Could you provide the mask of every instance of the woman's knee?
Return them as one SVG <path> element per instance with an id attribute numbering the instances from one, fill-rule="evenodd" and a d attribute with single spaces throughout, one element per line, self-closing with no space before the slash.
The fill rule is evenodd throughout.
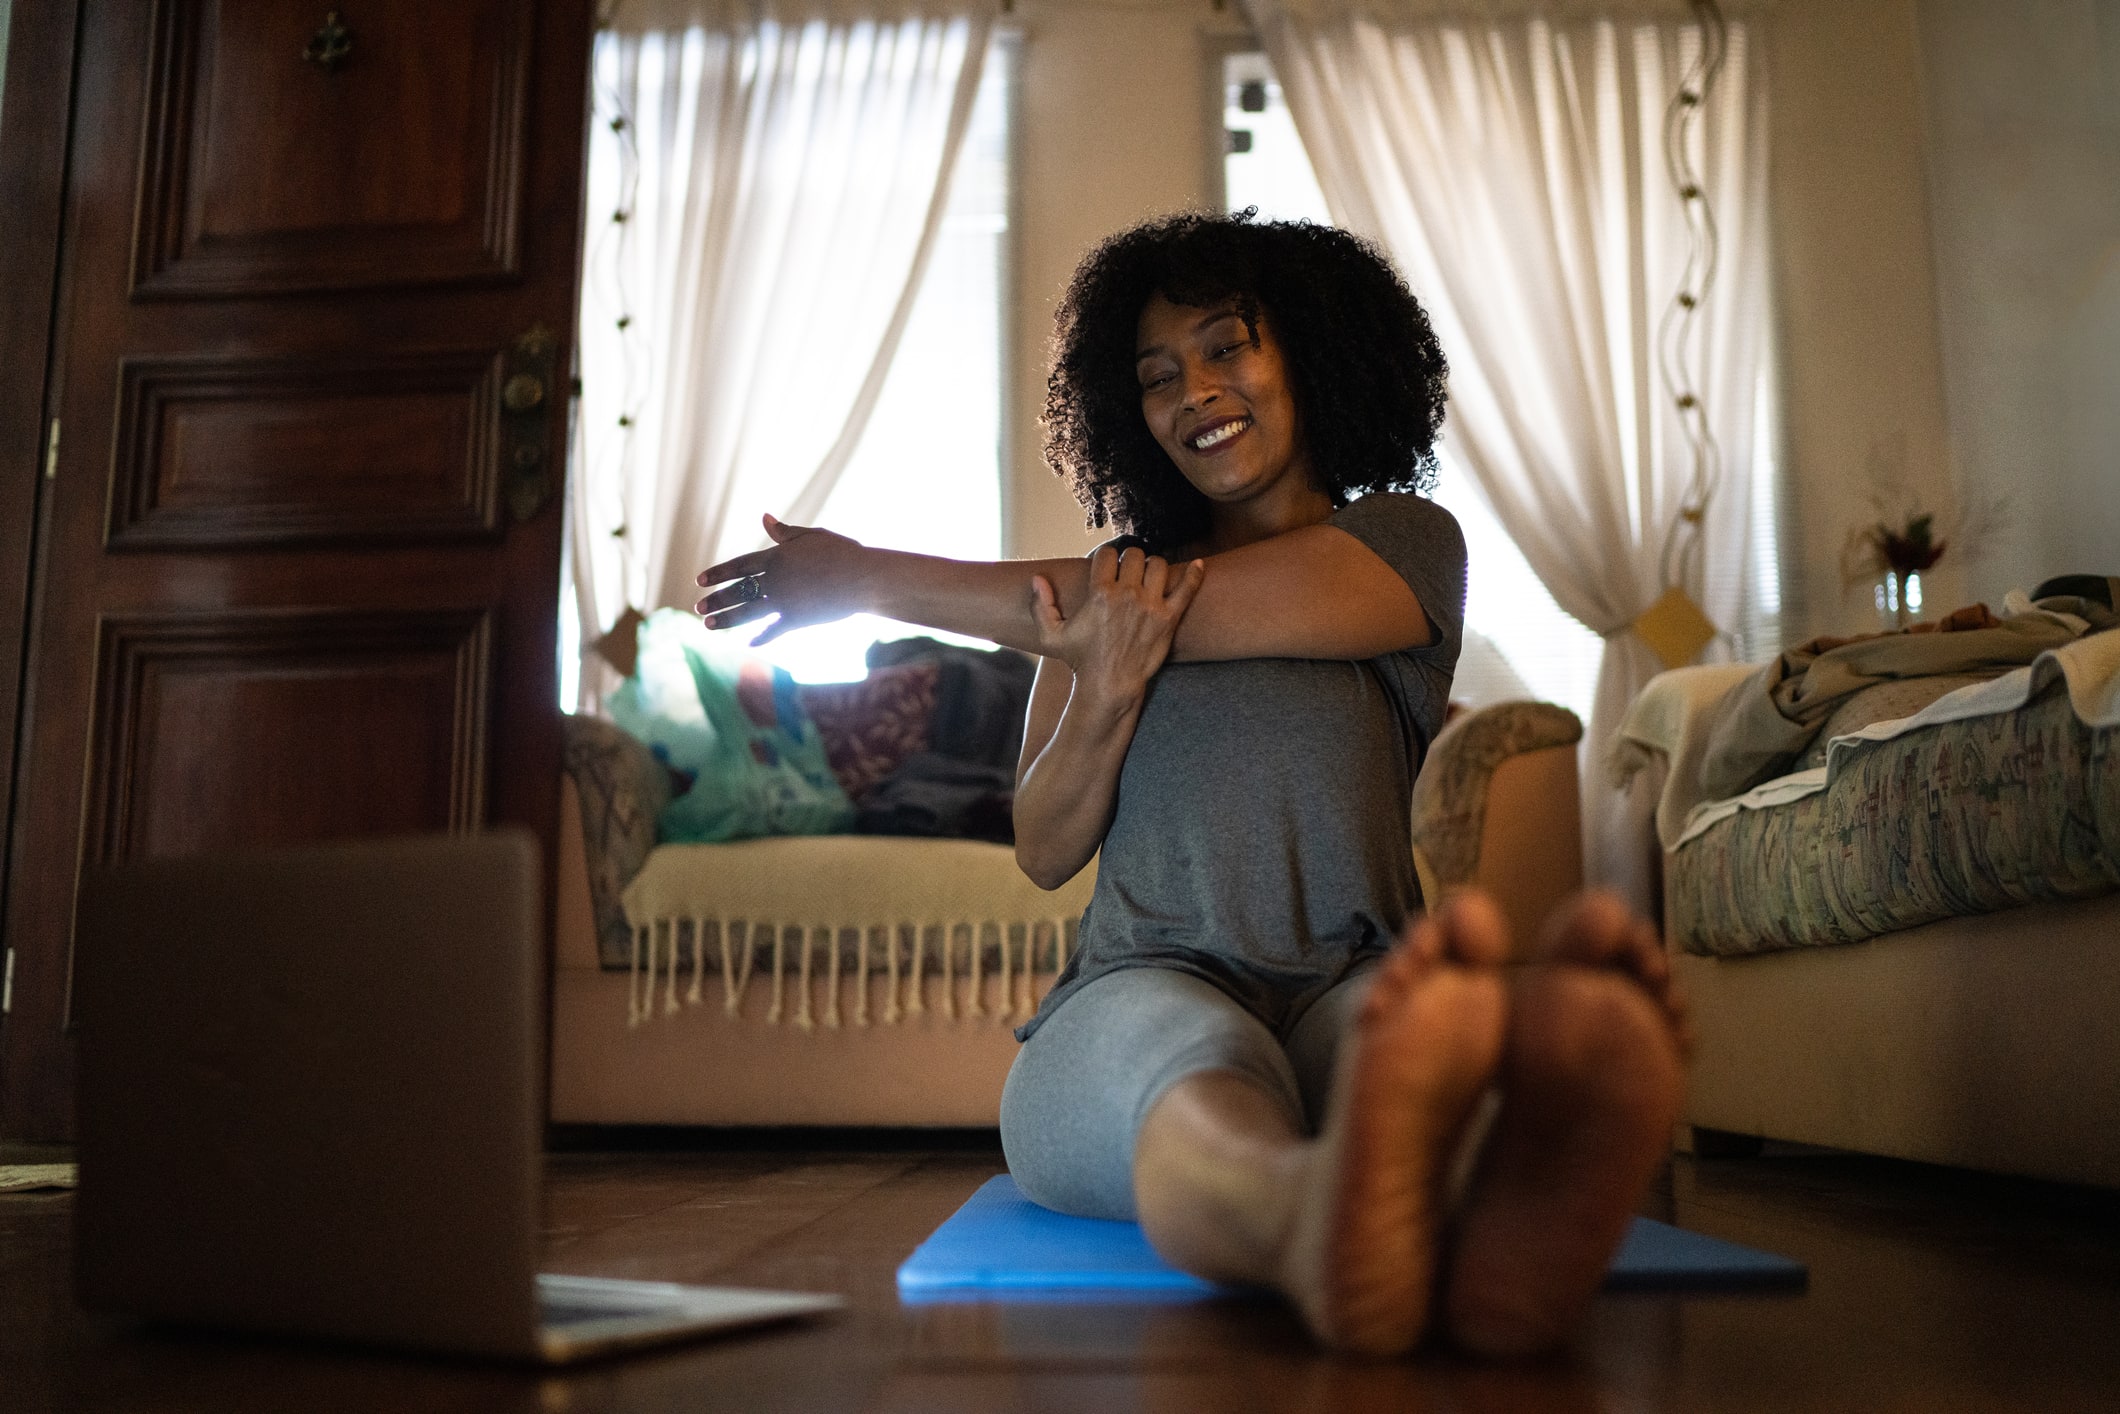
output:
<path id="1" fill-rule="evenodd" d="M 1100 978 L 1061 1006 L 1020 1050 L 1004 1088 L 1001 1116 L 1003 1152 L 1024 1195 L 1046 1207 L 1079 1215 L 1133 1218 L 1132 1163 L 1138 1127 L 1158 1098 L 1185 1075 L 1207 1070 L 1235 1070 L 1301 1113 L 1293 1074 L 1270 1031 L 1222 992 L 1194 976 L 1157 969 L 1139 969 Z"/>
<path id="2" fill-rule="evenodd" d="M 1103 1097 L 1088 1093 L 1038 1064 L 1028 1044 L 1012 1067 L 1003 1092 L 1000 1116 L 1001 1140 L 1008 1169 L 1023 1195 L 1041 1206 L 1073 1215 L 1128 1220 L 1134 1217 L 1129 1146 L 1119 1142 Z"/>

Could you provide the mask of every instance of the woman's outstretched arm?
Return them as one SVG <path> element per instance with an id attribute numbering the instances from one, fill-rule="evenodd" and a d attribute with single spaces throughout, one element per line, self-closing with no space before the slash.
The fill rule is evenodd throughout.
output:
<path id="1" fill-rule="evenodd" d="M 1048 651 L 1034 606 L 1033 581 L 1042 578 L 1054 588 L 1066 613 L 1082 604 L 1088 585 L 1083 560 L 965 561 L 871 548 L 826 529 L 789 526 L 767 515 L 764 526 L 774 545 L 718 564 L 697 577 L 700 586 L 719 586 L 696 604 L 711 629 L 735 628 L 777 612 L 779 619 L 754 641 L 761 644 L 792 630 L 865 612 L 984 639 L 1037 654 Z M 741 576 L 758 575 L 765 598 L 747 601 L 740 593 Z"/>
<path id="2" fill-rule="evenodd" d="M 1034 615 L 1053 656 L 1042 657 L 1028 712 L 1014 804 L 1017 861 L 1027 876 L 1042 888 L 1056 889 L 1075 876 L 1098 851 L 1114 813 L 1119 778 L 1151 680 L 1166 659 L 1172 638 L 1207 576 L 1200 560 L 1175 570 L 1161 559 L 1130 549 L 1122 555 L 1108 547 L 1097 550 L 1083 566 L 1084 594 L 1074 613 L 1064 612 L 1049 580 L 1039 575 L 1033 586 Z"/>
<path id="3" fill-rule="evenodd" d="M 960 561 L 869 548 L 826 530 L 788 526 L 767 518 L 772 547 L 719 564 L 698 577 L 702 586 L 718 586 L 698 606 L 711 628 L 733 628 L 777 612 L 781 617 L 759 640 L 863 611 L 985 639 L 1046 656 L 1054 654 L 1035 609 L 1034 581 L 1049 584 L 1063 617 L 1074 613 L 1090 595 L 1090 564 L 1080 559 L 989 562 Z M 1330 524 L 1300 527 L 1208 558 L 1206 582 L 1177 627 L 1169 656 L 1182 661 L 1283 657 L 1359 660 L 1434 642 L 1435 631 L 1413 591 L 1393 568 L 1354 536 Z M 766 598 L 746 603 L 729 581 L 760 573 Z"/>

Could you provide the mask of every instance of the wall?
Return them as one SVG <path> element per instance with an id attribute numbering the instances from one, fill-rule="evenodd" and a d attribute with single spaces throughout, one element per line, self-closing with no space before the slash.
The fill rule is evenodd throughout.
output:
<path id="1" fill-rule="evenodd" d="M 1929 247 L 1915 0 L 1772 0 L 1765 12 L 1773 118 L 1773 180 L 1787 420 L 1789 591 L 1784 628 L 1792 637 L 1866 622 L 1865 588 L 1841 585 L 1837 556 L 1848 529 L 1871 518 L 1865 479 L 1872 462 L 1899 462 L 1919 497 L 1949 496 L 1944 409 Z M 1093 241 L 1144 215 L 1198 203 L 1207 184 L 1206 49 L 1217 37 L 1244 33 L 1240 18 L 1203 0 L 1023 0 L 1016 12 L 1026 31 L 1021 93 L 1013 469 L 1008 510 L 1011 554 L 1071 554 L 1087 543 L 1078 507 L 1038 458 L 1036 426 L 1052 307 L 1074 263 Z M 1945 601 L 1959 592 L 1948 562 L 1931 591 Z"/>
<path id="2" fill-rule="evenodd" d="M 1095 542 L 1078 502 L 1041 459 L 1039 422 L 1054 308 L 1078 261 L 1098 240 L 1146 217 L 1204 204 L 1207 172 L 1205 49 L 1210 34 L 1244 32 L 1233 11 L 1218 11 L 1209 0 L 1020 0 L 1013 15 L 1025 34 L 1017 113 L 1019 186 L 1015 264 L 1012 468 L 1004 501 L 1008 553 L 1019 556 L 1072 556 Z"/>
<path id="3" fill-rule="evenodd" d="M 1951 458 L 1963 505 L 2008 497 L 2001 526 L 1968 546 L 1972 589 L 1987 600 L 2061 572 L 2120 574 L 2120 0 L 2049 0 L 2000 6 L 1981 0 L 1919 0 L 1939 314 Z"/>
<path id="4" fill-rule="evenodd" d="M 1868 585 L 1843 585 L 1839 558 L 1849 530 L 1878 518 L 1872 503 L 1878 478 L 1902 481 L 1905 497 L 1928 509 L 1951 500 L 1928 222 L 1915 0 L 1782 0 L 1767 11 L 1774 211 L 1786 428 L 1784 534 L 1786 576 L 1785 641 L 1873 625 Z M 1926 577 L 1930 601 L 1946 607 L 1964 601 L 1963 563 L 1953 557 Z"/>

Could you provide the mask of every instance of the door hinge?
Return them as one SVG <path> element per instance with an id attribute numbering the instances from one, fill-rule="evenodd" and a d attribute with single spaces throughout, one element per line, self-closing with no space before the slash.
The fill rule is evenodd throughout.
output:
<path id="1" fill-rule="evenodd" d="M 44 463 L 44 476 L 46 480 L 55 480 L 61 432 L 61 421 L 55 417 L 50 424 Z"/>
<path id="2" fill-rule="evenodd" d="M 12 993 L 12 983 L 15 959 L 15 950 L 10 946 L 5 953 L 4 982 L 0 982 L 0 1015 L 11 1013 Z"/>

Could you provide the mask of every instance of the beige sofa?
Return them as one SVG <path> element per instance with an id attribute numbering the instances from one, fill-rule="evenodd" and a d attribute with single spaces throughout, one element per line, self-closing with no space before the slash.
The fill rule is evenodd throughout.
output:
<path id="1" fill-rule="evenodd" d="M 2089 901 L 2033 905 L 2003 913 L 1943 920 L 1860 943 L 1734 959 L 1674 955 L 1674 969 L 1691 996 L 1701 1041 L 1684 1116 L 1717 1147 L 1725 1134 L 1786 1140 L 1949 1165 L 2106 1186 L 2120 1186 L 2120 1045 L 2115 1045 L 2115 1018 L 2120 1015 L 2120 894 Z"/>
<path id="2" fill-rule="evenodd" d="M 2113 1041 L 2120 1008 L 2120 893 L 2016 906 L 1906 926 L 1868 939 L 1731 956 L 1698 956 L 1680 946 L 1688 925 L 1672 859 L 1656 822 L 1673 771 L 1697 770 L 1699 735 L 1690 728 L 1745 675 L 1742 667 L 1681 669 L 1652 683 L 1621 733 L 1643 752 L 1627 789 L 1628 814 L 1667 926 L 1675 972 L 1690 994 L 1700 1039 L 1685 1114 L 1697 1147 L 1739 1153 L 1759 1138 L 1792 1141 L 1928 1162 L 2105 1186 L 2120 1185 L 2120 1046 Z M 1898 770 L 1937 798 L 1929 778 L 1969 782 L 1982 753 L 1950 750 L 1942 728 L 1925 728 L 1904 737 Z M 1835 761 L 1831 786 L 1863 790 L 1853 754 Z M 1762 938 L 1777 930 L 1776 900 L 1761 899 L 1757 927 Z M 1646 711 L 1656 691 L 1687 697 L 1685 710 Z M 1903 807 L 1868 799 L 1870 814 Z"/>
<path id="3" fill-rule="evenodd" d="M 652 789 L 659 772 L 606 723 L 574 719 L 563 796 L 550 1100 L 551 1120 L 565 1124 L 992 1126 L 1016 1044 L 1010 1031 L 1051 984 L 1090 880 L 1048 897 L 1027 886 L 1004 845 L 852 836 L 752 841 L 715 847 L 653 844 L 654 801 L 627 794 Z M 1493 890 L 1523 935 L 1581 881 L 1576 750 L 1582 728 L 1570 712 L 1542 704 L 1507 703 L 1463 715 L 1438 736 L 1415 789 L 1415 860 L 1428 894 L 1469 882 Z M 619 923 L 614 889 L 629 908 Z"/>

